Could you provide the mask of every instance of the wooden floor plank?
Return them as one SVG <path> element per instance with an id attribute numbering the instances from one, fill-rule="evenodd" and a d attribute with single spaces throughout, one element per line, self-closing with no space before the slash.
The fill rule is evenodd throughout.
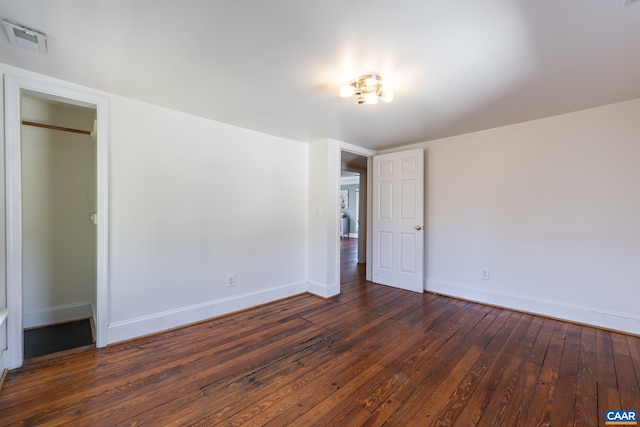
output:
<path id="1" fill-rule="evenodd" d="M 229 354 L 234 348 L 241 348 L 252 342 L 261 342 L 260 334 L 249 335 L 257 329 L 254 327 L 235 328 L 230 331 L 224 328 L 216 329 L 213 338 L 207 341 L 200 339 L 191 340 L 188 334 L 182 329 L 163 334 L 163 341 L 156 340 L 155 345 L 150 345 L 150 338 L 142 338 L 138 344 L 133 346 L 128 343 L 115 345 L 100 352 L 90 352 L 89 356 L 100 356 L 108 354 L 104 357 L 87 357 L 87 362 L 73 365 L 79 369 L 74 371 L 74 376 L 65 375 L 66 370 L 58 368 L 67 364 L 65 359 L 47 365 L 39 371 L 41 376 L 46 375 L 48 381 L 35 385 L 27 381 L 21 383 L 23 389 L 13 394 L 14 404 L 22 396 L 26 397 L 26 402 L 31 401 L 38 395 L 36 387 L 45 388 L 41 391 L 46 395 L 46 388 L 53 384 L 63 389 L 66 381 L 74 381 L 74 389 L 78 389 L 84 380 L 95 386 L 96 368 L 100 370 L 100 379 L 117 378 L 128 375 L 128 367 L 143 364 L 145 369 L 150 369 L 157 365 L 162 366 L 165 360 L 165 354 L 173 352 L 173 357 L 183 357 L 186 364 L 193 355 L 207 355 L 203 351 L 212 348 Z M 291 328 L 295 325 L 282 326 L 277 317 L 270 322 L 260 326 L 262 333 L 281 333 L 283 329 Z M 195 325 L 189 329 L 189 334 L 195 336 L 202 336 L 209 333 L 209 329 L 204 325 Z M 36 361 L 35 368 L 28 364 L 20 370 L 36 369 L 40 362 Z M 50 369 L 56 369 L 55 373 L 51 374 Z M 233 340 L 226 332 L 232 333 Z M 215 325 L 221 323 L 214 320 Z M 293 321 L 298 323 L 300 318 Z M 0 402 L 0 409 L 4 403 Z"/>
<path id="2" fill-rule="evenodd" d="M 549 416 L 549 425 L 564 427 L 574 425 L 576 392 L 577 382 L 577 376 L 572 376 L 559 374 L 558 379 L 553 392 L 553 402 Z"/>
<path id="3" fill-rule="evenodd" d="M 525 426 L 525 415 L 531 406 L 535 388 L 541 370 L 541 366 L 535 363 L 529 361 L 525 361 L 522 366 L 519 379 L 512 396 L 511 401 L 503 417 L 502 425 L 507 426 Z"/>
<path id="4" fill-rule="evenodd" d="M 559 375 L 570 376 L 576 376 L 578 373 L 579 357 L 582 327 L 571 323 L 568 327 L 563 350 L 559 371 Z"/>
<path id="5" fill-rule="evenodd" d="M 336 420 L 341 413 L 349 413 L 356 407 L 363 408 L 370 411 L 378 405 L 380 401 L 386 399 L 390 389 L 396 381 L 401 381 L 407 378 L 418 354 L 424 351 L 424 347 L 417 345 L 431 340 L 429 332 L 420 331 L 407 336 L 403 334 L 398 337 L 400 343 L 380 358 L 369 368 L 360 375 L 366 376 L 366 380 L 361 383 L 351 383 L 339 389 L 329 400 L 333 402 L 340 400 L 340 411 L 331 415 L 332 420 Z M 325 400 L 319 405 L 312 409 L 317 412 L 327 405 Z M 406 325 L 412 328 L 414 326 Z"/>
<path id="6" fill-rule="evenodd" d="M 487 408 L 504 375 L 506 369 L 512 359 L 519 360 L 513 356 L 523 337 L 523 333 L 529 325 L 531 316 L 518 313 L 511 313 L 510 319 L 493 338 L 485 349 L 484 356 L 479 359 L 482 364 L 473 368 L 479 374 L 475 380 L 475 390 L 455 420 L 456 425 L 477 425 L 485 414 L 493 410 L 501 410 L 497 408 Z"/>
<path id="7" fill-rule="evenodd" d="M 373 360 L 383 357 L 387 349 L 386 344 L 392 342 L 396 337 L 392 331 L 398 328 L 396 322 L 388 321 L 376 328 L 363 330 L 360 335 L 351 337 L 352 343 L 338 348 L 334 352 L 308 364 L 301 376 L 293 379 L 293 384 L 289 384 L 273 393 L 263 397 L 255 404 L 245 408 L 224 422 L 228 424 L 237 424 L 249 421 L 251 425 L 260 425 L 272 422 L 276 425 L 283 425 L 289 423 L 298 418 L 351 381 L 359 377 L 360 373 L 366 370 Z M 216 414 L 205 417 L 203 421 L 210 424 L 214 422 Z"/>
<path id="8" fill-rule="evenodd" d="M 134 419 L 138 422 L 146 417 L 139 417 L 140 414 L 149 415 L 167 412 L 166 405 L 159 405 L 159 399 L 173 403 L 179 400 L 183 402 L 192 402 L 196 399 L 206 399 L 212 395 L 229 398 L 236 396 L 236 401 L 243 398 L 233 394 L 229 389 L 235 385 L 248 383 L 250 389 L 255 389 L 257 382 L 256 377 L 264 376 L 279 375 L 286 377 L 296 366 L 294 359 L 305 353 L 314 349 L 321 341 L 321 337 L 314 337 L 308 341 L 304 336 L 291 335 L 300 337 L 298 344 L 291 345 L 285 353 L 271 352 L 265 347 L 260 356 L 260 361 L 249 353 L 246 359 L 236 359 L 236 363 L 243 364 L 240 370 L 234 364 L 229 368 L 221 365 L 201 370 L 196 374 L 189 375 L 173 378 L 166 378 L 162 385 L 151 384 L 150 386 L 137 389 L 135 395 L 122 395 L 120 399 L 102 395 L 96 396 L 92 410 L 83 411 L 85 418 L 91 423 L 96 423 L 106 418 L 118 424 L 127 420 Z M 218 394 L 209 392 L 209 388 L 218 391 L 226 386 L 225 393 Z M 252 372 L 252 374 L 239 377 L 236 372 Z M 219 372 L 228 372 L 230 375 L 217 375 Z M 211 398 L 214 404 L 218 404 L 215 398 Z M 61 419 L 65 425 L 69 420 Z M 183 404 L 180 408 L 191 407 Z M 218 378 L 213 382 L 209 382 L 213 378 Z M 109 401 L 103 403 L 105 398 Z"/>
<path id="9" fill-rule="evenodd" d="M 80 400 L 84 402 L 82 413 L 89 421 L 99 420 L 107 417 L 114 421 L 122 417 L 128 418 L 129 412 L 124 410 L 137 411 L 142 403 L 159 394 L 165 399 L 167 391 L 180 390 L 182 386 L 191 384 L 192 387 L 200 387 L 226 375 L 227 371 L 243 361 L 251 370 L 259 365 L 263 357 L 269 357 L 273 354 L 280 354 L 282 350 L 299 341 L 304 342 L 318 333 L 318 328 L 314 329 L 309 326 L 302 326 L 285 331 L 288 335 L 277 341 L 266 340 L 260 347 L 260 355 L 254 355 L 248 346 L 244 352 L 231 351 L 229 356 L 218 356 L 218 364 L 201 369 L 193 369 L 193 366 L 206 363 L 206 359 L 213 356 L 216 352 L 194 355 L 188 359 L 189 363 L 184 362 L 185 358 L 181 357 L 181 363 L 172 365 L 170 361 L 160 365 L 135 365 L 129 373 L 127 382 L 122 383 L 120 375 L 114 379 L 111 375 L 98 386 L 87 383 L 58 399 L 59 404 L 56 408 L 50 406 L 45 396 L 28 410 L 28 422 L 39 422 L 43 419 L 72 418 L 78 413 L 77 405 Z"/>
<path id="10" fill-rule="evenodd" d="M 577 427 L 589 427 L 598 425 L 597 396 L 597 382 L 595 374 L 596 364 L 596 329 L 589 327 L 582 328 L 578 371 L 576 389 L 576 396 L 574 416 L 574 425 Z"/>
<path id="11" fill-rule="evenodd" d="M 621 407 L 619 390 L 617 388 L 610 386 L 606 384 L 602 384 L 598 383 L 598 416 L 597 418 L 600 426 L 604 426 L 605 414 L 606 410 L 617 410 L 624 409 Z"/>
<path id="12" fill-rule="evenodd" d="M 450 399 L 453 390 L 462 380 L 471 367 L 476 362 L 483 350 L 479 347 L 472 345 L 453 367 L 453 368 L 443 379 L 426 401 L 422 403 L 418 411 L 409 418 L 405 425 L 410 426 L 422 426 L 426 425 L 430 422 L 433 415 L 437 414 L 438 410 Z"/>
<path id="13" fill-rule="evenodd" d="M 518 350 L 515 356 L 524 359 L 528 359 L 532 351 L 543 324 L 544 318 L 533 315 L 530 323 L 518 348 Z"/>
<path id="14" fill-rule="evenodd" d="M 544 319 L 544 320 L 534 343 L 528 357 L 528 360 L 541 366 L 545 358 L 550 340 L 555 326 L 558 322 L 551 319 Z"/>
<path id="15" fill-rule="evenodd" d="M 301 295 L 200 323 L 98 349 L 77 350 L 30 360 L 21 368 L 9 372 L 0 395 L 0 425 L 103 425 L 238 425 L 253 426 L 311 425 L 380 426 L 407 425 L 512 426 L 548 425 L 603 426 L 605 409 L 636 409 L 640 398 L 640 338 L 428 293 L 414 293 L 364 281 L 364 266 L 356 263 L 355 239 L 344 239 L 343 282 L 340 296 L 326 300 L 310 295 Z"/>
<path id="16" fill-rule="evenodd" d="M 531 407 L 526 412 L 524 420 L 526 425 L 550 425 L 551 411 L 553 407 L 553 402 L 555 390 L 557 383 L 561 360 L 568 324 L 560 322 L 555 322 L 555 327 L 550 338 L 546 353 L 542 364 L 542 368 L 535 389 Z"/>
<path id="17" fill-rule="evenodd" d="M 378 401 L 377 406 L 371 405 L 374 410 L 371 418 L 367 420 L 366 426 L 378 426 L 384 424 L 389 418 L 404 408 L 411 410 L 407 403 L 408 399 L 415 394 L 416 390 L 427 378 L 431 371 L 437 367 L 439 358 L 447 358 L 450 351 L 454 351 L 458 346 L 449 344 L 454 342 L 445 334 L 439 334 L 427 346 L 423 346 L 424 350 L 410 359 L 407 365 L 408 371 L 404 372 L 391 378 L 389 384 L 383 384 L 388 389 L 385 393 L 387 397 Z M 508 315 L 497 320 L 498 316 L 489 314 L 483 316 L 466 337 L 461 348 L 472 344 L 474 340 L 486 330 L 494 326 L 503 324 Z M 457 329 L 456 334 L 462 333 Z M 363 404 L 369 404 L 366 400 Z"/>
<path id="18" fill-rule="evenodd" d="M 610 331 L 598 330 L 596 332 L 596 339 L 597 343 L 596 348 L 596 374 L 598 384 L 606 385 L 613 388 L 617 388 L 617 377 L 615 372 L 615 368 L 613 354 L 611 333 Z"/>
<path id="19" fill-rule="evenodd" d="M 632 363 L 633 364 L 637 382 L 637 388 L 640 389 L 640 340 L 635 337 L 630 336 L 626 336 L 627 344 L 629 349 L 629 353 Z"/>
<path id="20" fill-rule="evenodd" d="M 277 384 L 265 381 L 261 384 L 253 383 L 250 385 L 254 386 L 259 385 L 260 393 L 256 393 L 256 397 L 249 399 L 245 399 L 237 398 L 243 402 L 230 408 L 225 407 L 221 407 L 212 414 L 208 413 L 209 400 L 197 403 L 181 410 L 179 416 L 183 422 L 193 422 L 202 419 L 208 418 L 211 423 L 217 422 L 235 414 L 254 402 L 264 400 L 259 397 L 279 392 L 280 389 L 289 387 L 292 379 L 299 385 L 301 381 L 296 375 L 303 376 L 309 372 L 309 366 L 317 366 L 318 370 L 314 372 L 319 375 L 323 370 L 332 367 L 326 363 L 330 355 L 340 352 L 342 359 L 348 363 L 352 360 L 350 351 L 356 351 L 358 343 L 346 342 L 340 345 L 340 350 L 332 349 L 320 352 L 321 356 L 308 359 L 301 357 L 296 360 L 297 364 L 297 368 L 294 374 L 289 378 L 289 382 Z M 375 334 L 371 331 L 363 327 L 359 336 L 361 339 L 360 344 L 367 349 L 373 349 L 378 345 L 372 338 Z M 333 368 L 338 369 L 340 361 L 336 359 Z M 216 389 L 210 389 L 206 391 L 212 395 L 216 394 Z M 252 413 L 256 410 L 251 409 L 244 412 Z M 179 414 L 173 414 L 174 417 Z"/>
<path id="21" fill-rule="evenodd" d="M 406 394 L 401 398 L 402 394 L 394 393 L 395 400 L 402 403 L 387 421 L 388 425 L 406 425 L 416 417 L 416 413 L 421 407 L 425 406 L 427 401 L 438 387 L 447 377 L 469 350 L 469 343 L 482 331 L 475 327 L 471 329 L 461 327 L 453 336 L 422 361 L 416 367 L 417 373 L 424 369 L 431 371 L 427 376 L 420 375 L 416 377 L 417 381 L 409 381 L 402 386 Z M 478 325 L 479 320 L 483 317 L 480 313 L 466 313 L 471 324 Z M 403 410 L 410 407 L 410 410 Z"/>
<path id="22" fill-rule="evenodd" d="M 523 372 L 522 368 L 524 361 L 516 356 L 505 361 L 506 367 L 500 375 L 500 379 L 497 383 L 484 411 L 481 416 L 477 425 L 491 427 L 504 425 L 504 419 L 511 404 L 520 376 Z"/>
<path id="23" fill-rule="evenodd" d="M 621 409 L 635 409 L 640 403 L 640 393 L 638 389 L 638 383 L 631 358 L 629 349 L 627 343 L 626 337 L 617 333 L 612 333 L 612 342 L 616 377 L 621 404 Z"/>

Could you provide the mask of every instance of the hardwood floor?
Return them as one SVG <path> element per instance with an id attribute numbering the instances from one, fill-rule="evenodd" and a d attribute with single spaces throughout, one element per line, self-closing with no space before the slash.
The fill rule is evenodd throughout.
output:
<path id="1" fill-rule="evenodd" d="M 344 257 L 342 295 L 330 300 L 304 295 L 172 331 L 111 346 L 26 362 L 25 366 L 9 373 L 0 396 L 0 425 L 143 425 L 360 426 L 458 425 L 463 426 L 592 426 L 603 425 L 605 409 L 640 409 L 640 338 L 425 293 L 417 294 L 363 281 L 363 269 L 347 253 Z"/>

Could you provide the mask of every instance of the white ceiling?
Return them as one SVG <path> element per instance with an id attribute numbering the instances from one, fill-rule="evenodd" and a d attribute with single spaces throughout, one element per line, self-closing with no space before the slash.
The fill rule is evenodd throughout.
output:
<path id="1" fill-rule="evenodd" d="M 640 3 L 625 7 L 624 0 L 396 0 L 329 0 L 319 1 L 277 0 L 0 0 L 0 16 L 48 34 L 49 54 L 45 56 L 10 46 L 5 35 L 0 38 L 0 62 L 117 94 L 274 135 L 302 141 L 331 138 L 374 149 L 417 142 L 534 119 L 640 97 Z M 364 72 L 379 72 L 397 96 L 391 104 L 361 105 L 338 96 L 339 85 Z"/>

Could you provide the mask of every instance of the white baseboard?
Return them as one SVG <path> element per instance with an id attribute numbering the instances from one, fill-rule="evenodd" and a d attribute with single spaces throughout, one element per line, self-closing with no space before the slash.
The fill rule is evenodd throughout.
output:
<path id="1" fill-rule="evenodd" d="M 231 313 L 281 299 L 304 293 L 307 289 L 307 284 L 302 282 L 240 295 L 212 301 L 127 320 L 112 323 L 108 326 L 107 337 L 108 344 L 150 334 Z"/>
<path id="2" fill-rule="evenodd" d="M 514 295 L 492 292 L 487 290 L 459 284 L 436 280 L 428 280 L 425 289 L 432 292 L 472 301 L 540 315 L 603 328 L 634 334 L 640 334 L 640 318 L 627 313 L 620 313 L 604 312 L 595 308 L 571 305 L 553 301 L 537 299 L 527 299 Z"/>
<path id="3" fill-rule="evenodd" d="M 90 317 L 92 314 L 91 303 L 80 303 L 54 307 L 30 312 L 25 311 L 23 315 L 24 328 L 30 328 L 53 324 L 56 323 L 67 322 Z"/>
<path id="4" fill-rule="evenodd" d="M 9 312 L 9 310 L 3 307 L 0 311 L 0 378 L 2 376 L 6 367 L 4 355 L 4 349 L 7 343 L 7 339 L 6 334 L 7 329 L 4 326 L 6 320 Z M 0 390 L 1 388 L 2 380 L 0 379 Z"/>
<path id="5" fill-rule="evenodd" d="M 0 348 L 0 375 L 2 375 L 6 368 L 6 366 L 4 354 L 4 349 Z"/>
<path id="6" fill-rule="evenodd" d="M 316 282 L 309 281 L 308 284 L 307 291 L 312 294 L 325 298 L 330 298 L 340 294 L 340 284 L 323 284 Z"/>

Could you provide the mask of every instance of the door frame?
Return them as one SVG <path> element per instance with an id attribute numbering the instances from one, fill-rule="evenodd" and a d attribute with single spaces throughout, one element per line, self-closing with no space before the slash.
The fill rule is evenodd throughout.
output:
<path id="1" fill-rule="evenodd" d="M 365 268 L 366 280 L 370 280 L 371 250 L 371 238 L 370 219 L 372 203 L 371 199 L 370 172 L 372 164 L 372 159 L 378 152 L 374 150 L 368 149 L 340 141 L 337 145 L 337 156 L 336 172 L 335 176 L 336 180 L 335 185 L 336 190 L 335 195 L 334 210 L 337 229 L 339 231 L 340 212 L 338 200 L 339 191 L 341 187 L 340 172 L 342 168 L 341 157 L 342 150 L 344 151 L 367 158 L 367 169 L 366 178 L 367 182 L 366 195 L 366 221 L 365 230 L 360 230 L 360 233 L 365 233 L 366 237 L 366 264 Z M 335 250 L 335 258 L 337 283 L 339 287 L 341 283 L 340 252 L 340 239 L 338 233 L 334 233 L 335 235 L 333 243 Z"/>
<path id="2" fill-rule="evenodd" d="M 96 109 L 96 144 L 97 156 L 96 173 L 97 191 L 96 195 L 98 220 L 96 237 L 97 241 L 96 276 L 96 311 L 95 316 L 96 338 L 96 347 L 103 347 L 107 345 L 108 314 L 108 235 L 109 211 L 108 182 L 109 101 L 105 97 L 51 84 L 9 75 L 5 75 L 4 82 L 5 114 L 5 173 L 6 269 L 7 307 L 9 311 L 7 322 L 7 334 L 6 367 L 11 370 L 22 365 L 24 358 L 22 293 L 22 220 L 21 161 L 21 97 L 23 92 L 29 92 L 38 97 Z"/>

